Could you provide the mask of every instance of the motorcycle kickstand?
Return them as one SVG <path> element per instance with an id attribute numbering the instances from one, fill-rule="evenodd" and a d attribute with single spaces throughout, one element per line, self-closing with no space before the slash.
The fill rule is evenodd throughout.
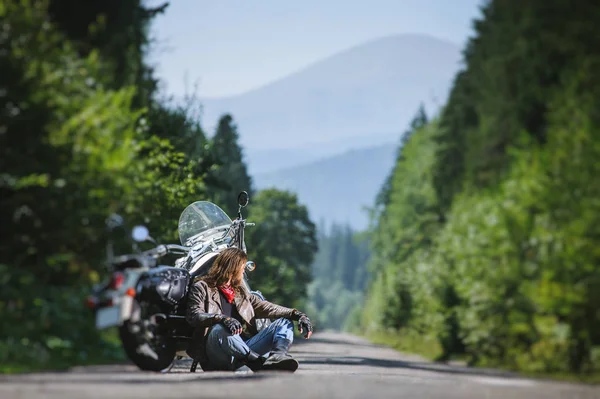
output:
<path id="1" fill-rule="evenodd" d="M 166 369 L 162 370 L 162 373 L 169 373 L 174 366 L 176 362 L 182 359 L 184 357 L 180 356 L 176 356 L 176 357 L 172 362 Z"/>
<path id="2" fill-rule="evenodd" d="M 198 362 L 199 364 L 198 360 L 194 360 L 192 363 L 190 370 L 191 373 L 195 373 L 197 368 Z"/>

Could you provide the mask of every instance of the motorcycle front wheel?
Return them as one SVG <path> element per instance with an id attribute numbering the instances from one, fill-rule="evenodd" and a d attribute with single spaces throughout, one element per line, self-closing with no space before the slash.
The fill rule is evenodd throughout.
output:
<path id="1" fill-rule="evenodd" d="M 119 335 L 125 352 L 128 358 L 140 369 L 144 371 L 152 371 L 159 372 L 169 370 L 175 359 L 176 351 L 174 343 L 152 320 L 151 316 L 159 312 L 156 307 L 148 303 L 135 301 L 133 315 L 132 319 L 125 322 L 119 329 Z"/>

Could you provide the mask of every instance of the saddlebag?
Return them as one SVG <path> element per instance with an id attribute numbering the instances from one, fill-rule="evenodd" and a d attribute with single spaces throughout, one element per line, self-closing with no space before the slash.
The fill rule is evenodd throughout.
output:
<path id="1" fill-rule="evenodd" d="M 160 266 L 149 271 L 141 278 L 138 286 L 142 295 L 151 301 L 155 300 L 159 300 L 170 305 L 176 305 L 184 298 L 187 293 L 190 279 L 189 273 L 184 269 L 165 266 Z"/>

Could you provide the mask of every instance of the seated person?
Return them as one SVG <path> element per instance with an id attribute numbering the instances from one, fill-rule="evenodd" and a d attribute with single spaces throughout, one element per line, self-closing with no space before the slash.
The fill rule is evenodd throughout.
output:
<path id="1" fill-rule="evenodd" d="M 203 370 L 226 370 L 241 371 L 276 370 L 295 371 L 299 364 L 288 352 L 293 341 L 293 320 L 298 321 L 298 328 L 307 340 L 312 335 L 312 324 L 308 317 L 300 311 L 271 303 L 249 293 L 243 284 L 243 278 L 247 257 L 245 252 L 237 248 L 229 248 L 222 251 L 216 258 L 209 272 L 193 285 L 189 295 L 186 318 L 195 331 L 187 354 L 199 362 Z M 256 330 L 256 318 L 277 319 L 260 332 Z"/>

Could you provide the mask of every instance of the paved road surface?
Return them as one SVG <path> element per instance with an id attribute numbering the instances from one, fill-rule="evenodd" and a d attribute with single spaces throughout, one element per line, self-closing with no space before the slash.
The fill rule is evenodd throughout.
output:
<path id="1" fill-rule="evenodd" d="M 439 365 L 424 361 L 418 357 L 401 354 L 350 335 L 324 332 L 313 336 L 311 340 L 298 343 L 292 351 L 302 364 L 295 374 L 272 373 L 256 373 L 252 375 L 237 375 L 233 373 L 213 372 L 188 373 L 190 361 L 183 360 L 168 374 L 144 373 L 129 365 L 104 366 L 76 368 L 65 373 L 41 373 L 10 376 L 0 376 L 0 399 L 31 398 L 59 398 L 63 399 L 88 398 L 258 398 L 295 398 L 299 399 L 320 398 L 396 398 L 545 398 L 600 398 L 600 387 L 524 379 L 505 373 Z"/>

